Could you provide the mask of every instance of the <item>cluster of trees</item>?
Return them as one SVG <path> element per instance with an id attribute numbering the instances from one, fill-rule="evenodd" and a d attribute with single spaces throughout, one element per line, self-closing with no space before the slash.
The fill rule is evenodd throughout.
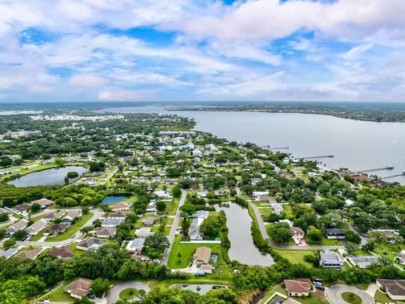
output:
<path id="1" fill-rule="evenodd" d="M 200 226 L 200 231 L 204 236 L 206 238 L 211 239 L 216 238 L 219 236 L 220 232 L 223 228 L 226 228 L 226 219 L 224 216 L 218 215 L 220 216 L 210 216 L 204 220 Z"/>

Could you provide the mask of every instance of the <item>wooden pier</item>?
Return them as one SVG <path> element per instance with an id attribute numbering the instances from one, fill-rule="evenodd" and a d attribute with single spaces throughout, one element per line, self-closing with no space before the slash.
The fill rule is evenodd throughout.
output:
<path id="1" fill-rule="evenodd" d="M 334 155 L 325 155 L 321 156 L 311 156 L 298 158 L 301 159 L 313 159 L 328 158 L 334 158 Z"/>
<path id="2" fill-rule="evenodd" d="M 369 169 L 357 171 L 357 173 L 363 173 L 374 172 L 379 171 L 392 170 L 395 168 L 392 166 L 389 166 L 380 168 Z"/>

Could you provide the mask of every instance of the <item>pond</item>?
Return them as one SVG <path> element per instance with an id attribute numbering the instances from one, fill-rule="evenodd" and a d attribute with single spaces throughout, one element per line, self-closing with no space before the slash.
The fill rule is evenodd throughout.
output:
<path id="1" fill-rule="evenodd" d="M 10 181 L 7 183 L 19 187 L 41 186 L 48 185 L 61 185 L 65 184 L 65 178 L 68 172 L 77 172 L 79 175 L 79 177 L 73 179 L 69 179 L 70 184 L 75 181 L 81 177 L 88 169 L 84 167 L 80 166 L 68 166 L 66 167 L 56 168 L 30 173 Z"/>
<path id="2" fill-rule="evenodd" d="M 250 216 L 247 209 L 245 209 L 234 203 L 230 203 L 228 207 L 216 207 L 217 210 L 224 210 L 227 219 L 228 235 L 231 245 L 228 253 L 231 260 L 236 260 L 243 264 L 250 265 L 268 266 L 273 264 L 274 262 L 273 258 L 268 254 L 264 255 L 255 247 L 251 233 L 252 218 Z"/>
<path id="3" fill-rule="evenodd" d="M 101 201 L 101 205 L 109 205 L 117 203 L 128 199 L 130 197 L 124 196 L 105 196 L 102 202 Z"/>
<path id="4" fill-rule="evenodd" d="M 222 285 L 202 284 L 173 284 L 175 285 L 170 285 L 171 289 L 173 287 L 180 287 L 185 290 L 189 290 L 195 292 L 196 292 L 202 295 L 206 294 L 209 290 L 223 288 L 227 288 L 227 287 Z"/>

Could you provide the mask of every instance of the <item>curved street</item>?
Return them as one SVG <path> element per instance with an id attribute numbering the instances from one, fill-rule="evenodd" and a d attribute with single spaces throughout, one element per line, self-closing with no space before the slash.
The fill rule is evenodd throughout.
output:
<path id="1" fill-rule="evenodd" d="M 326 289 L 325 294 L 329 301 L 333 304 L 347 304 L 347 302 L 343 300 L 342 296 L 342 293 L 347 292 L 351 292 L 355 294 L 361 298 L 362 302 L 362 304 L 375 304 L 375 302 L 374 298 L 364 291 L 361 290 L 355 287 L 346 285 L 335 285 L 328 288 Z"/>
<path id="2" fill-rule="evenodd" d="M 144 290 L 147 292 L 151 291 L 150 290 L 149 286 L 145 283 L 136 281 L 129 281 L 131 282 L 126 282 L 118 284 L 111 288 L 108 292 L 106 297 L 107 301 L 107 304 L 112 304 L 120 300 L 119 294 L 124 290 L 129 288 L 133 288 L 139 290 Z"/>

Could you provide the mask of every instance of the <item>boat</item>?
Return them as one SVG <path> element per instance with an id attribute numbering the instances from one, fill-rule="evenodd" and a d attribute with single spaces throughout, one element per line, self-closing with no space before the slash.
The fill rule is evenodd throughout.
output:
<path id="1" fill-rule="evenodd" d="M 394 168 L 394 166 L 390 165 L 386 167 L 386 169 L 391 170 L 395 169 Z"/>

